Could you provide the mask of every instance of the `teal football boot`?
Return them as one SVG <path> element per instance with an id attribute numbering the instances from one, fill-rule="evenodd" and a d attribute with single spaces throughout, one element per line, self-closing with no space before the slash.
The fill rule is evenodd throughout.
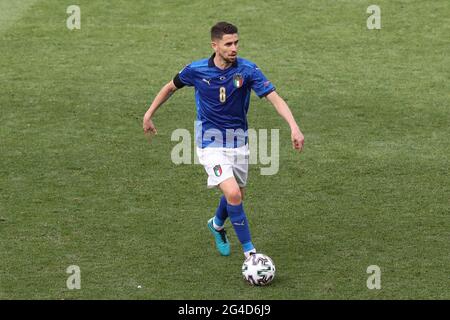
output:
<path id="1" fill-rule="evenodd" d="M 224 256 L 229 256 L 230 254 L 230 246 L 226 233 L 227 232 L 223 229 L 219 231 L 215 229 L 213 225 L 213 221 L 214 217 L 208 221 L 208 227 L 213 235 L 215 239 L 216 247 L 220 254 Z"/>

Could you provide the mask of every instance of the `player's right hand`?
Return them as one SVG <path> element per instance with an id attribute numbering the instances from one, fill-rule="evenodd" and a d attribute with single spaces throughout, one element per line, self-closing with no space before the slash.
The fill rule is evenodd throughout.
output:
<path id="1" fill-rule="evenodd" d="M 148 118 L 144 117 L 143 124 L 143 125 L 144 134 L 151 134 L 156 135 L 157 133 L 157 131 L 151 119 L 152 118 Z"/>

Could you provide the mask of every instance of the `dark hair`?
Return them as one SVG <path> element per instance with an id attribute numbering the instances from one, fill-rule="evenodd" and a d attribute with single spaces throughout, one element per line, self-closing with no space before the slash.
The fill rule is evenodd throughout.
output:
<path id="1" fill-rule="evenodd" d="M 211 29 L 211 38 L 212 40 L 217 39 L 222 39 L 223 35 L 226 34 L 233 34 L 238 33 L 238 28 L 232 24 L 231 24 L 227 22 L 217 22 Z"/>

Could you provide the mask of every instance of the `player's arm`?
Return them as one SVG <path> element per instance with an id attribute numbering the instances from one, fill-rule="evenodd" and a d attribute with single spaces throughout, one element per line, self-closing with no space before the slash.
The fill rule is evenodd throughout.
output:
<path id="1" fill-rule="evenodd" d="M 144 116 L 143 123 L 143 129 L 145 134 L 149 132 L 154 134 L 158 133 L 151 119 L 156 111 L 164 102 L 168 100 L 173 93 L 178 89 L 174 83 L 172 79 L 171 81 L 164 86 L 162 88 L 159 92 L 155 98 L 147 111 Z"/>
<path id="2" fill-rule="evenodd" d="M 286 102 L 278 95 L 276 91 L 273 91 L 267 95 L 266 98 L 275 108 L 280 116 L 289 124 L 291 131 L 291 135 L 292 145 L 295 150 L 301 151 L 303 147 L 304 141 L 304 137 L 297 124 Z"/>

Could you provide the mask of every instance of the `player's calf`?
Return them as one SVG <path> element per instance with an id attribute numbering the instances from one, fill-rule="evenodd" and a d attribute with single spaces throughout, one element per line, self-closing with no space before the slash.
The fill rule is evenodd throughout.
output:
<path id="1" fill-rule="evenodd" d="M 239 240 L 242 246 L 242 248 L 246 257 L 252 252 L 256 252 L 256 251 L 252 242 L 247 218 L 243 208 L 243 204 L 241 203 L 238 205 L 227 204 L 227 209 L 231 222 Z"/>

